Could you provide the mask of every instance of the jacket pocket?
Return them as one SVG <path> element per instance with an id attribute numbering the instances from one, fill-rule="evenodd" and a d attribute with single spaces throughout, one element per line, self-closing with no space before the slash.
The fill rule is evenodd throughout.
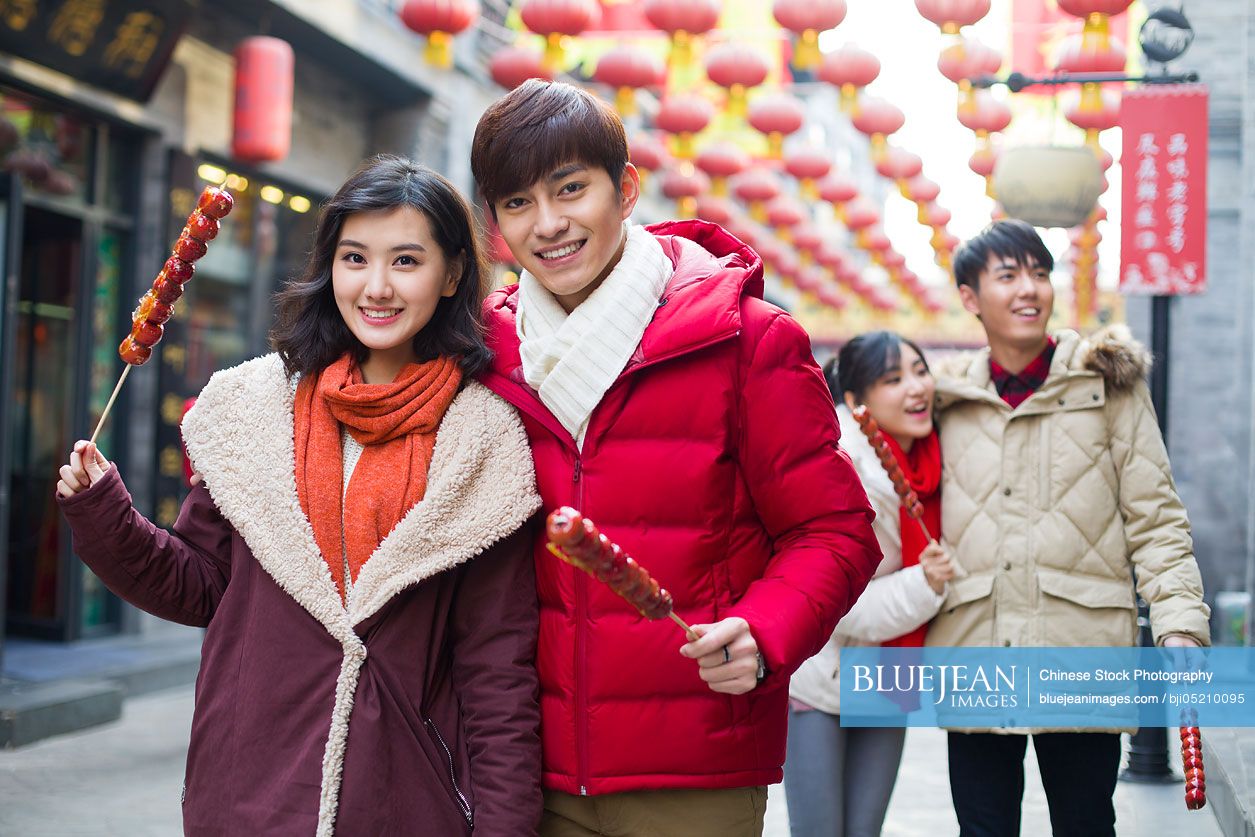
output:
<path id="1" fill-rule="evenodd" d="M 438 746 L 441 754 L 444 759 L 455 800 L 464 818 L 469 826 L 473 827 L 473 814 L 470 804 L 459 786 L 452 752 L 436 725 L 430 718 L 424 718 L 424 723 Z"/>
<path id="2" fill-rule="evenodd" d="M 1038 588 L 1041 594 L 1037 616 L 1038 640 L 1045 645 L 1072 646 L 1130 646 L 1136 638 L 1136 602 L 1131 578 L 1127 580 L 1086 575 L 1077 575 L 1039 567 L 1037 571 Z"/>
<path id="3" fill-rule="evenodd" d="M 942 605 L 942 611 L 949 613 L 954 611 L 958 607 L 991 596 L 995 578 L 993 574 L 973 574 L 963 578 L 950 581 L 948 593 Z"/>

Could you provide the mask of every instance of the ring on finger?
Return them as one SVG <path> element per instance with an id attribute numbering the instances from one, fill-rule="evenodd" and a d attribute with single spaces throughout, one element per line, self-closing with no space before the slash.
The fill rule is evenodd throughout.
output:
<path id="1" fill-rule="evenodd" d="M 731 662 L 731 657 L 729 647 L 726 645 L 722 647 L 724 662 L 726 664 Z"/>

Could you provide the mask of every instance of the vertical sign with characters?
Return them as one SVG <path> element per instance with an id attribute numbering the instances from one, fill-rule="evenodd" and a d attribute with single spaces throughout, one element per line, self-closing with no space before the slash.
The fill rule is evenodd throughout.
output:
<path id="1" fill-rule="evenodd" d="M 1164 85 L 1126 91 L 1122 99 L 1120 125 L 1123 131 L 1122 165 L 1123 169 L 1120 291 L 1129 294 L 1175 295 L 1203 293 L 1206 289 L 1205 255 L 1207 210 L 1206 193 L 1208 117 L 1208 93 L 1202 85 Z"/>

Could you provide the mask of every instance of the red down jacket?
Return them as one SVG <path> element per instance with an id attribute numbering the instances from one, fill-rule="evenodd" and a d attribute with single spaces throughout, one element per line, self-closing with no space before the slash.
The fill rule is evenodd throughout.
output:
<path id="1" fill-rule="evenodd" d="M 582 510 L 674 594 L 677 615 L 692 625 L 741 615 L 749 622 L 771 675 L 747 696 L 715 694 L 699 679 L 696 663 L 677 653 L 685 638 L 670 619 L 649 623 L 606 587 L 550 555 L 537 540 L 536 563 L 541 616 L 538 654 L 545 786 L 570 793 L 599 794 L 642 789 L 740 787 L 780 782 L 785 753 L 788 676 L 819 649 L 863 589 L 881 558 L 864 489 L 838 442 L 834 408 L 804 331 L 788 314 L 762 301 L 762 266 L 756 253 L 715 225 L 692 220 L 649 227 L 675 265 L 674 275 L 636 352 L 591 416 L 582 452 L 523 379 L 515 323 L 517 287 L 494 292 L 484 305 L 490 344 L 497 356 L 483 383 L 519 408 L 530 440 L 545 511 L 566 503 Z"/>

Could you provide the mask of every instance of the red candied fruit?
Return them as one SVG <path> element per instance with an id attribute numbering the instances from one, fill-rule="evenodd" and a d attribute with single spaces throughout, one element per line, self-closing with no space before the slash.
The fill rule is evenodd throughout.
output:
<path id="1" fill-rule="evenodd" d="M 134 324 L 131 334 L 131 338 L 138 346 L 151 348 L 159 342 L 163 333 L 163 326 L 146 319 Z"/>
<path id="2" fill-rule="evenodd" d="M 204 256 L 207 251 L 207 245 L 203 242 L 186 235 L 180 235 L 173 248 L 174 255 L 187 262 L 193 262 Z"/>
<path id="3" fill-rule="evenodd" d="M 164 264 L 162 270 L 165 274 L 178 283 L 183 284 L 191 279 L 195 270 L 195 266 L 190 262 L 184 260 L 176 256 L 171 256 Z"/>
<path id="4" fill-rule="evenodd" d="M 212 186 L 206 186 L 198 200 L 198 211 L 211 218 L 220 219 L 229 214 L 234 205 L 234 200 L 228 191 Z"/>
<path id="5" fill-rule="evenodd" d="M 139 366 L 148 361 L 152 353 L 152 348 L 140 346 L 134 342 L 129 334 L 122 342 L 119 348 L 119 355 L 123 361 L 132 366 Z"/>
<path id="6" fill-rule="evenodd" d="M 168 305 L 172 305 L 183 295 L 183 286 L 163 275 L 159 275 L 153 286 L 152 291 L 158 301 L 166 303 Z"/>
<path id="7" fill-rule="evenodd" d="M 207 242 L 215 238 L 219 231 L 219 223 L 217 219 L 204 214 L 198 210 L 193 212 L 188 218 L 187 223 L 182 232 L 183 235 L 202 241 Z"/>

